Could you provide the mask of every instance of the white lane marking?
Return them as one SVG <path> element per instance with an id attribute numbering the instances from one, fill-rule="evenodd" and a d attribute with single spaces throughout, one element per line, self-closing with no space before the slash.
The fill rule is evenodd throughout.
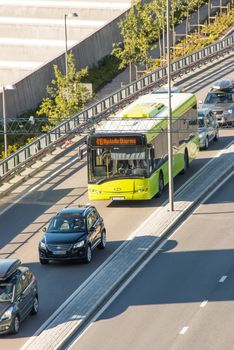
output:
<path id="1" fill-rule="evenodd" d="M 188 326 L 184 326 L 186 327 L 183 327 L 179 334 L 184 335 L 187 331 L 189 327 Z"/>
<path id="2" fill-rule="evenodd" d="M 190 183 L 199 175 L 213 162 L 214 158 L 217 158 L 221 156 L 225 151 L 225 149 L 227 149 L 234 143 L 232 140 L 224 149 L 219 152 L 213 157 L 203 166 L 184 183 L 174 194 L 175 196 L 180 192 Z M 202 201 L 201 203 L 203 203 Z"/>
<path id="3" fill-rule="evenodd" d="M 218 190 L 219 190 L 220 187 L 234 175 L 234 169 L 227 177 L 212 190 L 201 202 L 201 204 L 203 204 Z"/>
<path id="4" fill-rule="evenodd" d="M 167 239 L 161 242 L 161 243 L 146 259 L 132 274 L 123 284 L 109 299 L 106 303 L 93 317 L 90 321 L 87 326 L 69 346 L 69 347 L 65 349 L 67 350 L 71 349 L 76 341 L 84 335 L 93 324 L 105 311 L 117 298 L 122 292 L 132 281 L 144 268 L 153 257 L 161 251 L 163 247 L 168 241 Z M 103 266 L 101 265 L 99 268 Z M 22 349 L 19 350 L 23 350 L 23 347 Z M 170 235 L 173 236 L 173 235 L 174 234 Z"/>
<path id="5" fill-rule="evenodd" d="M 161 206 L 156 209 L 131 235 L 127 238 L 127 240 L 131 240 L 146 224 L 151 221 L 152 218 L 155 214 L 158 211 L 168 203 L 168 199 L 161 204 Z M 214 160 L 212 159 L 211 159 L 189 179 L 174 193 L 175 196 L 191 182 L 197 176 Z M 207 195 L 203 201 L 201 201 L 202 204 L 217 190 L 234 174 L 234 171 L 229 175 L 212 191 Z M 224 151 L 224 150 L 218 153 L 214 158 L 219 157 Z M 233 143 L 233 141 L 232 141 L 224 148 L 229 148 Z M 188 217 L 180 226 L 178 229 L 190 218 Z M 198 210 L 200 206 L 196 209 Z M 176 231 L 174 232 L 177 232 L 177 228 Z"/>
<path id="6" fill-rule="evenodd" d="M 226 277 L 225 275 L 221 277 L 219 281 L 221 283 L 222 283 L 226 280 L 227 276 Z"/>
<path id="7" fill-rule="evenodd" d="M 199 210 L 199 209 L 214 193 L 219 190 L 219 188 L 223 186 L 223 184 L 231 178 L 234 174 L 234 170 L 224 179 L 202 200 L 200 205 L 192 212 L 195 213 Z M 178 230 L 185 225 L 190 218 L 190 214 L 187 219 L 182 222 L 179 226 L 173 233 L 169 238 L 173 236 Z M 180 187 L 180 188 L 184 187 L 185 184 Z M 179 192 L 179 189 L 178 189 L 176 193 Z M 188 181 L 190 181 L 189 179 Z"/>
<path id="8" fill-rule="evenodd" d="M 218 70 L 210 74 L 209 74 L 208 78 L 207 76 L 192 84 L 188 86 L 183 89 L 185 91 L 190 89 L 190 88 L 195 86 L 213 76 L 223 71 L 224 70 L 228 69 L 228 68 L 233 66 L 233 63 L 231 63 L 231 64 L 222 68 L 221 68 Z"/>
<path id="9" fill-rule="evenodd" d="M 131 282 L 144 268 L 153 257 L 161 251 L 163 247 L 168 241 L 168 239 L 173 237 L 177 232 L 185 223 L 190 218 L 188 217 L 167 239 L 162 241 L 162 242 L 146 259 L 132 274 L 125 282 L 116 292 L 106 303 L 93 317 L 87 325 L 87 326 L 77 337 L 69 346 L 66 350 L 71 349 L 77 340 L 83 336 L 96 321 L 123 291 Z M 35 332 L 33 336 L 36 336 L 41 333 L 50 322 L 53 319 L 63 310 L 66 306 L 88 283 L 117 253 L 122 249 L 125 244 L 127 244 L 127 239 L 121 246 L 117 248 L 115 252 L 102 264 L 98 268 L 72 295 L 61 305 L 39 329 Z M 148 219 L 139 226 L 142 227 L 146 224 L 150 219 L 160 208 L 159 208 L 153 213 L 152 213 Z M 216 189 L 216 190 L 225 183 L 232 174 L 222 181 Z M 20 350 L 23 350 L 32 340 L 29 339 L 25 344 Z M 206 198 L 208 199 L 214 192 L 213 190 Z M 129 239 L 134 238 L 134 233 L 128 238 Z M 137 232 L 139 228 L 134 231 Z M 200 205 L 196 211 L 199 209 Z"/>
<path id="10" fill-rule="evenodd" d="M 203 307 L 201 308 L 205 307 L 208 302 L 208 300 L 204 300 L 200 305 L 200 307 Z"/>
<path id="11" fill-rule="evenodd" d="M 18 198 L 5 208 L 1 211 L 0 212 L 0 216 L 5 213 L 5 212 L 11 208 L 16 204 L 26 197 L 27 195 L 35 190 L 47 182 L 52 178 L 54 177 L 63 170 L 70 166 L 73 163 L 77 161 L 77 159 L 80 159 L 79 156 L 77 156 L 68 163 L 64 165 L 52 174 L 51 175 L 44 179 L 39 183 L 31 188 L 24 194 Z"/>

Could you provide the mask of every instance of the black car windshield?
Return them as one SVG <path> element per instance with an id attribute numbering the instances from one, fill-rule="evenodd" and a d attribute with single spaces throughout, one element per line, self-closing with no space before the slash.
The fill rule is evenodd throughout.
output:
<path id="1" fill-rule="evenodd" d="M 0 302 L 2 302 L 11 301 L 13 296 L 13 284 L 11 283 L 7 283 L 3 282 L 5 283 L 0 283 Z"/>
<path id="2" fill-rule="evenodd" d="M 82 231 L 86 230 L 85 229 L 85 222 L 83 217 L 79 216 L 71 216 L 62 217 L 64 216 L 59 216 L 54 218 L 53 218 L 49 224 L 47 231 L 47 233 L 74 233 Z"/>
<path id="3" fill-rule="evenodd" d="M 219 91 L 221 92 L 209 92 L 204 102 L 206 104 L 211 104 L 232 103 L 233 101 L 233 96 L 231 92 Z"/>

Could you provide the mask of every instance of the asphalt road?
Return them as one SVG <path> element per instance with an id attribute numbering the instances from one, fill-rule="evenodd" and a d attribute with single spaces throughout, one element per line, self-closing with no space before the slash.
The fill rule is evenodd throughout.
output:
<path id="1" fill-rule="evenodd" d="M 47 169 L 17 188 L 12 194 L 2 199 L 0 205 L 0 257 L 19 257 L 23 263 L 31 267 L 37 278 L 39 287 L 40 307 L 39 314 L 35 317 L 29 317 L 22 325 L 20 332 L 17 336 L 5 336 L 0 338 L 0 349 L 9 350 L 19 349 L 26 341 L 70 295 L 75 289 L 79 287 L 114 250 L 133 233 L 136 228 L 158 207 L 166 200 L 168 195 L 166 190 L 161 199 L 154 199 L 148 202 L 124 202 L 118 203 L 100 202 L 94 203 L 104 218 L 108 236 L 108 245 L 105 251 L 96 251 L 91 265 L 73 264 L 51 264 L 45 267 L 39 264 L 37 248 L 39 241 L 43 234 L 41 229 L 55 212 L 66 205 L 74 205 L 88 202 L 87 193 L 87 181 L 85 161 L 75 162 L 66 169 L 62 170 L 57 175 L 52 177 L 41 186 L 29 193 L 28 189 L 47 177 L 54 171 L 72 160 L 76 155 L 76 151 L 72 151 L 63 158 L 50 165 Z M 175 181 L 175 189 L 179 188 L 188 178 L 202 167 L 210 158 L 214 156 L 232 140 L 234 135 L 234 129 L 225 129 L 220 132 L 221 137 L 219 141 L 211 144 L 208 151 L 200 152 L 198 158 L 192 162 L 187 174 L 177 177 Z M 198 99 L 205 95 L 204 90 L 199 90 Z M 20 199 L 23 194 L 24 198 Z"/>
<path id="2" fill-rule="evenodd" d="M 167 241 L 161 249 L 109 307 L 68 350 L 120 350 L 124 349 L 133 350 L 189 350 L 208 350 L 233 349 L 234 335 L 232 326 L 234 322 L 234 238 L 233 225 L 234 203 L 234 175 L 228 180 L 202 205 L 184 223 Z"/>

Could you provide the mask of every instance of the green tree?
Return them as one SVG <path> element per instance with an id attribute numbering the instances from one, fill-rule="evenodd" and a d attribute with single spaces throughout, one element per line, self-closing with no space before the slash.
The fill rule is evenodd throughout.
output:
<path id="1" fill-rule="evenodd" d="M 139 0 L 134 4 L 126 15 L 124 19 L 118 23 L 122 37 L 123 37 L 123 42 L 121 43 L 114 44 L 114 48 L 112 52 L 113 55 L 118 58 L 121 62 L 119 66 L 120 69 L 124 68 L 129 64 L 130 72 L 130 82 L 132 81 L 132 77 L 131 68 L 133 62 L 136 65 L 145 64 L 149 63 L 149 55 L 148 53 L 151 48 L 150 41 L 151 37 L 149 33 L 149 19 L 146 12 L 148 7 Z"/>
<path id="2" fill-rule="evenodd" d="M 166 0 L 153 0 L 150 5 L 152 11 L 154 15 L 157 20 L 157 38 L 159 42 L 160 56 L 165 56 L 166 50 L 166 38 L 165 34 L 166 26 Z M 162 40 L 161 42 L 161 38 L 162 36 Z"/>
<path id="3" fill-rule="evenodd" d="M 72 52 L 68 54 L 68 72 L 67 76 L 62 74 L 57 65 L 54 65 L 54 72 L 55 78 L 51 81 L 52 86 L 47 86 L 48 97 L 44 98 L 43 99 L 36 113 L 40 116 L 42 115 L 47 117 L 49 122 L 53 126 L 57 124 L 66 118 L 70 117 L 84 108 L 87 102 L 91 99 L 91 95 L 85 85 L 81 83 L 82 79 L 87 76 L 88 72 L 87 68 L 77 71 L 76 70 L 74 55 L 73 56 Z"/>

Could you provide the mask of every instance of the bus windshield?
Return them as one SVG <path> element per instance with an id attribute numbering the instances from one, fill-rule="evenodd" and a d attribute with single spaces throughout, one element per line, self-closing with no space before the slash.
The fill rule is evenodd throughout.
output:
<path id="1" fill-rule="evenodd" d="M 146 150 L 145 146 L 137 146 L 133 147 L 124 147 L 102 148 L 96 148 L 91 150 L 89 157 L 90 157 L 89 166 L 89 181 L 95 183 L 95 182 L 104 181 L 111 178 L 120 178 L 139 177 L 143 177 L 147 176 L 148 172 L 148 162 L 146 158 Z"/>

